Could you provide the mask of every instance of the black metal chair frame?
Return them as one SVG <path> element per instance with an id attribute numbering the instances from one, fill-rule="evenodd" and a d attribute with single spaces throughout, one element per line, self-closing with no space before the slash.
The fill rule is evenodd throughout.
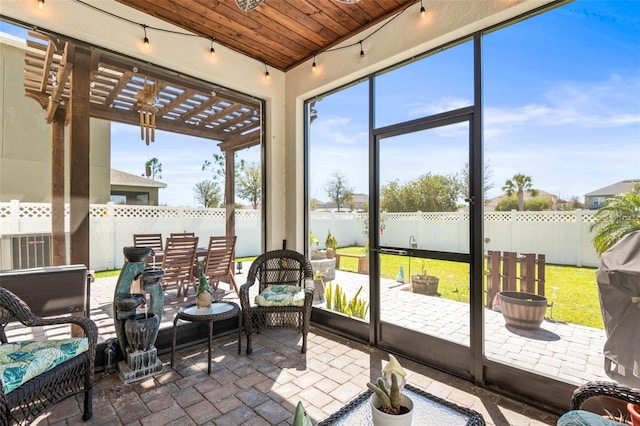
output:
<path id="1" fill-rule="evenodd" d="M 6 395 L 0 383 L 0 425 L 19 424 L 29 424 L 51 406 L 75 394 L 84 393 L 83 420 L 89 420 L 92 416 L 92 400 L 94 369 L 98 330 L 94 322 L 90 318 L 75 316 L 42 318 L 35 315 L 24 301 L 8 290 L 0 287 L 0 342 L 8 343 L 5 331 L 5 327 L 9 322 L 18 321 L 27 327 L 67 324 L 75 324 L 81 327 L 87 337 L 89 346 L 88 351 L 84 352 L 33 378 Z"/>
<path id="2" fill-rule="evenodd" d="M 240 287 L 240 299 L 242 310 L 244 331 L 247 337 L 247 355 L 252 352 L 251 335 L 258 333 L 263 329 L 277 327 L 297 330 L 303 337 L 301 352 L 305 354 L 307 345 L 307 336 L 309 329 L 314 290 L 313 273 L 310 261 L 303 255 L 297 252 L 289 250 L 278 250 L 267 252 L 259 256 L 252 264 L 249 270 L 246 283 Z M 282 284 L 299 286 L 305 290 L 304 306 L 259 306 L 251 303 L 249 299 L 249 290 L 257 281 L 259 293 L 271 285 Z"/>

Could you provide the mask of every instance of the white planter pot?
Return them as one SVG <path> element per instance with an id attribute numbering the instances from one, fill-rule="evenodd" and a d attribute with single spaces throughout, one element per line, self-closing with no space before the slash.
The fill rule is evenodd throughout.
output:
<path id="1" fill-rule="evenodd" d="M 370 399 L 371 410 L 373 423 L 376 426 L 409 426 L 412 424 L 413 406 L 413 402 L 409 397 L 404 394 L 401 397 L 401 405 L 409 408 L 409 413 L 398 415 L 388 414 L 379 410 L 377 407 L 381 405 L 379 398 L 374 393 Z"/>

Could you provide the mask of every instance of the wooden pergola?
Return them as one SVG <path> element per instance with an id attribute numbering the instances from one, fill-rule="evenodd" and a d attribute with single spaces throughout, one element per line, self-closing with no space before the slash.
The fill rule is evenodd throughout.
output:
<path id="1" fill-rule="evenodd" d="M 89 265 L 89 175 L 90 117 L 135 125 L 145 124 L 149 131 L 142 130 L 142 138 L 150 144 L 156 130 L 163 130 L 217 141 L 226 158 L 225 202 L 227 217 L 226 231 L 228 235 L 235 235 L 234 184 L 235 151 L 260 144 L 262 139 L 262 102 L 249 96 L 182 76 L 66 40 L 30 32 L 31 40 L 27 40 L 28 48 L 25 55 L 25 95 L 36 100 L 43 108 L 46 121 L 51 124 L 52 265 L 66 264 L 64 227 L 65 203 L 65 127 L 69 125 L 70 215 L 70 263 Z M 153 117 L 145 122 L 141 110 L 153 112 Z"/>

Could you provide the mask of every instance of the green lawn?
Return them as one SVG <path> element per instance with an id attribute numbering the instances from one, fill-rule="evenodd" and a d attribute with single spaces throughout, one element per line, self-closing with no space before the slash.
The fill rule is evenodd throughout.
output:
<path id="1" fill-rule="evenodd" d="M 596 269 L 554 265 L 547 264 L 545 270 L 545 294 L 548 300 L 554 306 L 547 309 L 547 316 L 553 320 L 583 325 L 596 328 L 603 328 L 596 277 Z M 440 278 L 438 289 L 439 296 L 447 299 L 465 301 L 469 301 L 469 290 L 468 279 L 469 269 L 466 264 L 453 262 L 428 259 L 424 262 L 428 274 L 436 276 Z M 405 282 L 410 282 L 409 271 L 409 265 L 413 275 L 421 269 L 421 259 L 411 258 L 411 264 L 409 264 L 410 258 L 383 254 L 381 261 L 381 275 L 385 278 L 396 279 L 401 265 L 403 267 Z M 357 272 L 357 260 L 350 258 L 341 258 L 340 270 Z M 364 249 L 360 247 L 338 248 L 338 253 L 364 254 Z"/>

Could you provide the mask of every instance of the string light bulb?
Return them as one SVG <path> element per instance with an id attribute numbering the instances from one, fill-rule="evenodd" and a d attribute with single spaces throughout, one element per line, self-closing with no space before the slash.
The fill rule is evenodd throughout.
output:
<path id="1" fill-rule="evenodd" d="M 270 74 L 267 67 L 267 63 L 265 62 L 264 61 L 265 71 L 265 77 L 268 81 L 270 78 Z"/>
<path id="2" fill-rule="evenodd" d="M 360 42 L 359 40 L 360 48 L 360 57 L 364 57 L 365 55 L 362 44 L 363 43 L 362 39 Z"/>
<path id="3" fill-rule="evenodd" d="M 45 0 L 37 0 L 38 7 L 41 11 L 44 8 Z"/>
<path id="4" fill-rule="evenodd" d="M 215 50 L 213 44 L 215 40 L 215 38 L 212 38 L 211 41 L 210 52 L 211 56 L 214 56 L 215 54 Z"/>
<path id="5" fill-rule="evenodd" d="M 423 1 L 421 0 L 421 5 L 420 12 L 421 16 L 423 19 L 426 18 L 426 10 L 424 6 L 423 5 Z"/>
<path id="6" fill-rule="evenodd" d="M 316 59 L 316 53 L 313 54 L 313 55 L 312 72 L 316 72 L 317 67 L 316 64 L 315 57 Z"/>
<path id="7" fill-rule="evenodd" d="M 149 49 L 150 44 L 149 40 L 147 36 L 147 30 L 146 32 L 147 25 L 143 24 L 142 26 L 144 31 L 144 37 L 143 41 L 145 48 Z"/>

